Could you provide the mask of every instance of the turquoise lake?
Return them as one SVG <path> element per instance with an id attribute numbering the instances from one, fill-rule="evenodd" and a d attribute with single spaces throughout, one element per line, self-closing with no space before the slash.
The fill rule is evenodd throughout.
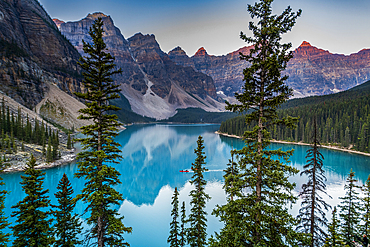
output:
<path id="1" fill-rule="evenodd" d="M 196 148 L 196 141 L 199 135 L 203 136 L 204 140 L 206 160 L 209 171 L 204 174 L 207 181 L 206 192 L 213 198 L 207 203 L 208 221 L 208 232 L 209 236 L 223 226 L 211 213 L 216 204 L 225 204 L 225 195 L 222 188 L 223 178 L 223 172 L 230 157 L 231 148 L 241 149 L 244 144 L 242 140 L 221 136 L 214 133 L 220 125 L 182 125 L 154 124 L 152 125 L 134 125 L 121 132 L 116 140 L 121 144 L 123 160 L 115 167 L 121 174 L 120 180 L 123 183 L 115 188 L 124 195 L 125 200 L 119 208 L 119 212 L 125 216 L 124 224 L 133 228 L 133 232 L 125 236 L 126 241 L 133 247 L 150 247 L 169 246 L 166 241 L 168 236 L 171 217 L 171 199 L 175 186 L 179 189 L 180 194 L 179 198 L 180 202 L 185 201 L 189 212 L 189 193 L 192 188 L 189 181 L 193 173 L 182 173 L 178 171 L 190 168 L 195 159 L 194 149 Z M 322 148 L 321 151 L 324 156 L 324 164 L 327 180 L 327 191 L 334 199 L 327 198 L 327 202 L 333 206 L 339 203 L 338 197 L 344 196 L 344 182 L 351 168 L 355 173 L 360 185 L 365 182 L 370 172 L 370 157 Z M 76 195 L 83 187 L 84 181 L 73 177 L 77 169 L 77 164 L 69 164 L 45 170 L 46 173 L 44 187 L 48 189 L 50 198 L 55 204 L 54 194 L 58 183 L 64 173 L 66 173 L 71 182 Z M 22 173 L 3 174 L 6 185 L 2 187 L 9 192 L 6 199 L 6 216 L 10 217 L 11 207 L 24 197 L 20 184 Z M 301 170 L 305 161 L 307 146 L 284 144 L 271 144 L 271 148 L 296 149 L 291 159 L 291 165 Z M 290 179 L 298 184 L 295 192 L 298 193 L 306 179 L 298 175 Z M 76 207 L 76 212 L 81 215 L 86 207 L 80 202 Z M 300 206 L 300 201 L 291 208 L 292 215 L 296 215 Z M 14 222 L 14 219 L 8 218 L 8 222 Z M 329 218 L 332 212 L 327 212 Z"/>

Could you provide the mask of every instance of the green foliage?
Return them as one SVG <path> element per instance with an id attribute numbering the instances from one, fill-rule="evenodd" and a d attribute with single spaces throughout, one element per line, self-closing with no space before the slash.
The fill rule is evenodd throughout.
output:
<path id="1" fill-rule="evenodd" d="M 172 220 L 170 224 L 170 234 L 167 240 L 171 247 L 179 247 L 180 245 L 180 231 L 178 219 L 179 217 L 179 203 L 178 198 L 179 194 L 177 188 L 178 187 L 175 187 L 174 194 L 172 198 L 172 202 L 171 203 L 172 207 L 173 207 L 171 212 Z"/>
<path id="2" fill-rule="evenodd" d="M 346 191 L 346 195 L 338 198 L 342 200 L 339 206 L 340 210 L 340 214 L 339 215 L 342 221 L 342 226 L 341 230 L 344 242 L 347 244 L 351 244 L 355 236 L 359 234 L 358 227 L 360 220 L 360 214 L 362 209 L 361 207 L 359 193 L 355 190 L 362 188 L 355 183 L 359 180 L 354 179 L 355 173 L 351 170 L 346 181 L 344 188 Z"/>
<path id="3" fill-rule="evenodd" d="M 53 159 L 51 147 L 51 141 L 49 141 L 48 144 L 46 154 L 46 162 L 51 162 Z"/>
<path id="4" fill-rule="evenodd" d="M 58 205 L 51 206 L 54 208 L 53 212 L 56 222 L 54 226 L 54 231 L 56 239 L 54 246 L 67 247 L 72 247 L 83 243 L 79 240 L 79 236 L 82 231 L 81 223 L 79 219 L 77 214 L 73 214 L 76 202 L 72 197 L 73 191 L 71 184 L 65 173 L 63 176 L 59 183 L 57 189 L 59 190 L 54 194 L 58 201 Z"/>
<path id="5" fill-rule="evenodd" d="M 318 133 L 318 138 L 322 144 L 326 144 L 339 145 L 345 147 L 353 146 L 353 149 L 364 152 L 370 152 L 370 133 L 369 129 L 370 123 L 370 81 L 359 86 L 347 91 L 341 93 L 329 95 L 290 100 L 283 105 L 281 109 L 277 111 L 278 117 L 293 116 L 299 116 L 300 118 L 296 129 L 292 130 L 283 126 L 268 127 L 268 129 L 272 134 L 272 139 L 310 143 L 310 135 L 313 131 L 313 122 L 315 117 L 317 119 Z M 226 121 L 221 124 L 220 131 L 225 133 L 238 135 L 241 136 L 247 130 L 251 130 L 252 126 L 246 126 L 243 115 Z"/>
<path id="6" fill-rule="evenodd" d="M 285 152 L 281 150 L 267 150 L 271 136 L 267 129 L 280 124 L 292 128 L 297 119 L 287 116 L 279 119 L 276 109 L 292 95 L 292 90 L 284 84 L 288 77 L 280 75 L 293 55 L 289 51 L 291 44 L 281 44 L 281 35 L 291 30 L 302 11 L 300 10 L 295 14 L 289 6 L 279 15 L 272 15 L 272 0 L 261 0 L 252 5 L 248 4 L 247 9 L 253 20 L 249 24 L 249 28 L 254 37 L 248 37 L 243 33 L 239 36 L 254 47 L 248 55 L 240 54 L 241 58 L 252 65 L 243 70 L 244 80 L 243 92 L 235 95 L 239 103 L 234 105 L 227 102 L 227 110 L 239 113 L 248 113 L 244 117 L 244 122 L 250 129 L 243 133 L 246 145 L 243 149 L 233 152 L 241 157 L 237 165 L 238 174 L 238 182 L 234 182 L 233 191 L 241 195 L 229 202 L 222 212 L 218 212 L 226 220 L 231 218 L 231 213 L 241 218 L 240 227 L 235 234 L 240 234 L 235 238 L 245 246 L 297 246 L 302 243 L 306 243 L 305 235 L 295 231 L 297 222 L 288 211 L 287 204 L 294 203 L 298 199 L 292 194 L 295 184 L 289 181 L 289 176 L 299 173 L 297 169 L 287 164 L 294 150 Z"/>
<path id="7" fill-rule="evenodd" d="M 36 170 L 35 167 L 36 160 L 32 155 L 31 157 L 24 175 L 21 176 L 22 180 L 21 183 L 23 191 L 26 193 L 26 197 L 11 208 L 15 209 L 14 210 L 11 216 L 13 217 L 17 217 L 15 224 L 11 229 L 13 230 L 14 241 L 12 246 L 17 247 L 23 247 L 27 246 L 32 247 L 50 246 L 54 241 L 53 232 L 51 227 L 52 221 L 50 218 L 51 212 L 44 210 L 50 206 L 50 201 L 47 196 L 48 190 L 43 190 L 43 182 L 45 173 L 40 170 Z"/>
<path id="8" fill-rule="evenodd" d="M 185 226 L 186 220 L 186 215 L 185 202 L 183 201 L 181 208 L 181 223 L 180 228 L 179 241 L 179 245 L 180 247 L 184 247 L 186 243 L 186 230 Z"/>
<path id="9" fill-rule="evenodd" d="M 339 232 L 340 223 L 338 219 L 337 218 L 337 211 L 335 206 L 334 209 L 332 213 L 332 220 L 328 227 L 328 235 L 325 242 L 324 247 L 339 247 L 343 246 L 343 243 L 340 235 Z"/>
<path id="10" fill-rule="evenodd" d="M 5 217 L 5 215 L 4 211 L 5 207 L 4 203 L 5 201 L 6 195 L 8 192 L 4 190 L 3 190 L 1 191 L 0 192 L 0 246 L 4 246 L 6 247 L 9 240 L 10 234 L 8 233 L 3 233 L 3 230 L 9 226 L 9 224 L 7 221 L 7 217 Z M 5 167 L 4 163 L 3 162 L 0 157 L 0 172 L 2 173 Z M 2 177 L 0 177 L 0 185 L 4 185 L 4 182 L 2 182 Z"/>
<path id="11" fill-rule="evenodd" d="M 177 113 L 172 117 L 169 118 L 165 120 L 162 121 L 165 122 L 169 122 L 190 123 L 220 123 L 226 120 L 236 116 L 237 114 L 229 112 L 208 112 L 202 109 L 198 108 L 189 108 L 185 109 L 177 109 Z"/>
<path id="12" fill-rule="evenodd" d="M 129 246 L 124 240 L 123 233 L 131 232 L 131 228 L 123 226 L 123 216 L 119 216 L 116 206 L 120 206 L 123 199 L 122 195 L 113 188 L 120 183 L 119 178 L 119 172 L 107 163 L 119 163 L 115 160 L 122 158 L 119 154 L 119 144 L 113 140 L 117 135 L 117 127 L 121 125 L 117 121 L 117 116 L 107 114 L 107 112 L 117 110 L 120 108 L 108 104 L 110 100 L 118 98 L 119 86 L 113 84 L 112 76 L 121 72 L 121 70 L 115 70 L 114 58 L 111 54 L 106 52 L 106 46 L 103 40 L 103 22 L 101 18 L 97 18 L 89 32 L 92 39 L 93 43 L 89 44 L 83 41 L 84 47 L 84 51 L 88 57 L 81 57 L 79 64 L 83 69 L 85 93 L 75 93 L 76 96 L 86 101 L 86 108 L 80 110 L 79 119 L 91 120 L 93 124 L 81 127 L 82 135 L 83 133 L 86 137 L 77 140 L 82 142 L 83 149 L 78 155 L 78 170 L 75 175 L 79 178 L 85 178 L 85 186 L 81 192 L 77 197 L 87 204 L 86 212 L 89 211 L 89 215 L 86 220 L 87 224 L 92 226 L 86 239 L 88 243 L 91 240 L 100 247 L 106 246 Z"/>
<path id="13" fill-rule="evenodd" d="M 369 175 L 367 180 L 362 188 L 364 195 L 364 196 L 362 199 L 363 206 L 364 212 L 363 219 L 364 223 L 362 226 L 361 232 L 364 234 L 369 235 L 370 233 L 370 175 Z"/>
<path id="14" fill-rule="evenodd" d="M 232 247 L 247 246 L 241 233 L 239 232 L 243 231 L 243 215 L 240 211 L 240 200 L 237 200 L 238 197 L 243 197 L 243 193 L 240 189 L 242 186 L 242 182 L 240 174 L 237 167 L 237 164 L 234 160 L 234 155 L 232 150 L 232 158 L 227 165 L 227 168 L 223 171 L 225 172 L 224 176 L 225 182 L 223 187 L 227 196 L 227 204 L 221 206 L 217 205 L 212 214 L 213 214 L 220 218 L 220 221 L 224 222 L 224 226 L 221 230 L 219 234 L 215 233 L 215 238 L 210 238 L 210 246 L 215 247 L 221 247 L 225 246 Z"/>
<path id="15" fill-rule="evenodd" d="M 71 149 L 72 148 L 71 139 L 70 133 L 69 135 L 68 133 L 67 145 L 67 149 Z"/>
<path id="16" fill-rule="evenodd" d="M 194 151 L 196 155 L 195 163 L 193 163 L 191 168 L 194 173 L 189 182 L 196 187 L 190 191 L 190 195 L 191 199 L 190 203 L 191 207 L 191 213 L 190 213 L 187 221 L 190 225 L 187 229 L 187 241 L 191 247 L 201 247 L 207 245 L 206 238 L 207 221 L 206 217 L 207 213 L 205 211 L 206 202 L 210 199 L 209 195 L 205 193 L 205 187 L 207 182 L 204 178 L 203 173 L 209 170 L 204 167 L 206 158 L 203 151 L 204 147 L 203 143 L 204 143 L 202 136 L 199 136 L 197 142 L 197 147 Z"/>
<path id="17" fill-rule="evenodd" d="M 322 246 L 325 242 L 327 235 L 324 228 L 327 228 L 327 221 L 325 212 L 323 210 L 327 211 L 331 206 L 324 200 L 320 194 L 326 194 L 326 181 L 327 181 L 323 167 L 323 160 L 324 158 L 319 149 L 320 144 L 317 138 L 317 130 L 316 121 L 314 121 L 313 143 L 310 149 L 307 150 L 307 156 L 306 154 L 307 164 L 303 165 L 304 170 L 299 174 L 308 176 L 308 182 L 302 185 L 302 190 L 299 195 L 302 199 L 300 211 L 297 217 L 300 221 L 299 225 L 297 229 L 309 235 L 310 233 L 311 247 L 318 246 Z"/>
<path id="18" fill-rule="evenodd" d="M 18 108 L 17 115 L 10 111 L 9 106 L 6 106 L 5 100 L 3 97 L 0 109 L 0 130 L 2 134 L 1 138 L 0 147 L 2 151 L 6 151 L 8 153 L 17 153 L 19 147 L 18 147 L 17 143 L 21 143 L 21 150 L 24 151 L 24 142 L 29 143 L 40 145 L 44 144 L 45 140 L 49 137 L 46 127 L 42 121 L 42 123 L 36 119 L 33 119 L 34 125 L 33 127 L 27 114 L 25 125 L 23 122 L 22 113 L 20 108 Z"/>
<path id="19" fill-rule="evenodd" d="M 241 174 L 239 173 L 237 164 L 234 160 L 234 151 L 232 151 L 232 158 L 227 165 L 227 167 L 224 171 L 224 176 L 225 182 L 223 187 L 227 196 L 226 198 L 227 204 L 221 206 L 217 204 L 212 214 L 213 214 L 220 218 L 220 221 L 224 222 L 224 226 L 221 230 L 219 234 L 215 232 L 215 239 L 213 238 L 210 239 L 210 246 L 216 247 L 217 246 L 227 246 L 231 247 L 246 246 L 244 237 L 239 233 L 243 231 L 243 215 L 240 211 L 241 201 L 236 199 L 243 197 L 243 192 L 240 190 L 243 185 L 242 184 Z"/>

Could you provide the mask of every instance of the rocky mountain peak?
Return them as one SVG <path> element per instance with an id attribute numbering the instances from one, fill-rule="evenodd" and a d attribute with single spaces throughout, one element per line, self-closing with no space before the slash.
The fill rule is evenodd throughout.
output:
<path id="1" fill-rule="evenodd" d="M 202 48 L 199 48 L 197 52 L 196 52 L 194 56 L 207 56 L 208 54 L 204 47 L 200 47 Z"/>
<path id="2" fill-rule="evenodd" d="M 60 28 L 60 25 L 64 23 L 65 23 L 65 22 L 56 18 L 55 18 L 53 19 L 52 19 L 54 23 L 55 23 L 58 28 Z"/>
<path id="3" fill-rule="evenodd" d="M 87 19 L 92 19 L 94 20 L 100 17 L 103 18 L 110 17 L 101 12 L 96 12 L 91 14 L 89 13 L 86 18 Z"/>
<path id="4" fill-rule="evenodd" d="M 311 44 L 309 42 L 305 41 L 303 41 L 301 45 L 298 47 L 308 47 L 306 46 L 311 47 Z"/>
<path id="5" fill-rule="evenodd" d="M 173 55 L 182 56 L 187 56 L 186 52 L 179 46 L 175 48 L 168 53 L 169 56 Z"/>
<path id="6" fill-rule="evenodd" d="M 161 57 L 163 54 L 157 41 L 156 40 L 154 35 L 153 34 L 149 35 L 150 34 L 143 35 L 142 33 L 138 33 L 128 39 L 129 45 L 132 52 L 135 52 L 136 49 L 149 50 L 155 50 L 158 56 L 160 53 Z M 144 53 L 140 54 L 143 55 L 144 55 Z"/>
<path id="7" fill-rule="evenodd" d="M 334 55 L 329 52 L 329 51 L 317 48 L 317 47 L 311 45 L 309 42 L 303 41 L 301 45 L 294 51 L 294 58 L 298 58 L 302 56 L 306 57 L 307 56 L 323 56 Z"/>

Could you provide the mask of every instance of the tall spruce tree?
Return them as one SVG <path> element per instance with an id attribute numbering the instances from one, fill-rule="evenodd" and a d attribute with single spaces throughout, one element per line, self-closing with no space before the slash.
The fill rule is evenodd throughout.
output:
<path id="1" fill-rule="evenodd" d="M 362 189 L 364 194 L 364 197 L 362 198 L 364 213 L 363 218 L 362 218 L 364 223 L 361 230 L 363 234 L 370 235 L 370 175 L 369 175 L 367 180 L 364 185 Z"/>
<path id="2" fill-rule="evenodd" d="M 360 213 L 362 209 L 361 207 L 359 193 L 356 189 L 360 189 L 361 187 L 355 183 L 359 180 L 354 179 L 355 174 L 351 169 L 346 181 L 344 188 L 346 191 L 345 197 L 338 197 L 342 200 L 338 206 L 340 208 L 340 212 L 339 216 L 340 216 L 342 222 L 341 226 L 341 230 L 344 242 L 349 245 L 351 245 L 354 238 L 358 233 L 358 225 L 360 221 Z"/>
<path id="3" fill-rule="evenodd" d="M 325 242 L 324 247 L 338 247 L 343 246 L 343 241 L 342 243 L 341 237 L 339 231 L 340 223 L 338 219 L 337 218 L 337 211 L 335 206 L 334 209 L 332 213 L 332 220 L 328 227 L 328 235 Z"/>
<path id="4" fill-rule="evenodd" d="M 242 182 L 240 175 L 238 171 L 237 164 L 234 160 L 233 149 L 231 152 L 232 158 L 227 165 L 227 168 L 223 171 L 225 172 L 224 176 L 223 176 L 225 180 L 223 188 L 224 188 L 226 195 L 227 204 L 221 206 L 217 205 L 212 214 L 213 214 L 220 218 L 220 221 L 224 222 L 224 225 L 219 234 L 215 232 L 215 239 L 211 238 L 210 241 L 210 246 L 214 247 L 219 246 L 237 247 L 246 245 L 245 241 L 242 234 L 235 234 L 243 230 L 242 221 L 243 223 L 243 215 L 240 211 L 240 206 L 237 199 L 243 196 L 241 189 L 242 185 L 237 183 Z"/>
<path id="5" fill-rule="evenodd" d="M 307 159 L 307 164 L 303 166 L 304 171 L 299 174 L 308 176 L 308 182 L 302 185 L 302 191 L 299 195 L 302 199 L 301 206 L 298 217 L 300 223 L 297 229 L 305 233 L 310 234 L 311 243 L 311 247 L 323 245 L 327 236 L 326 231 L 322 227 L 327 228 L 327 221 L 325 212 L 323 210 L 327 211 L 331 206 L 320 196 L 323 194 L 327 195 L 326 190 L 326 181 L 327 181 L 323 167 L 323 161 L 324 157 L 319 150 L 320 144 L 317 135 L 317 130 L 316 119 L 314 119 L 314 124 L 313 141 L 310 149 L 307 150 L 306 161 Z"/>
<path id="6" fill-rule="evenodd" d="M 203 143 L 204 143 L 202 136 L 199 136 L 197 142 L 197 147 L 194 151 L 196 155 L 196 159 L 191 168 L 194 172 L 190 183 L 196 187 L 190 191 L 190 195 L 191 199 L 190 203 L 191 207 L 190 213 L 187 221 L 190 225 L 187 229 L 187 241 L 191 247 L 201 247 L 207 245 L 206 236 L 207 238 L 207 221 L 205 209 L 206 203 L 211 197 L 205 192 L 205 187 L 207 182 L 204 178 L 203 173 L 209 170 L 204 167 L 206 158 L 203 151 L 204 147 Z"/>
<path id="7" fill-rule="evenodd" d="M 231 104 L 227 102 L 227 110 L 240 113 L 247 113 L 244 122 L 248 125 L 254 124 L 253 130 L 244 132 L 246 147 L 236 152 L 240 156 L 239 169 L 242 182 L 238 183 L 240 187 L 238 191 L 243 191 L 243 196 L 235 200 L 239 211 L 243 216 L 242 225 L 243 229 L 239 231 L 242 235 L 239 239 L 244 239 L 246 246 L 296 246 L 299 242 L 305 241 L 304 234 L 295 231 L 297 221 L 288 211 L 287 205 L 296 202 L 297 198 L 292 194 L 295 184 L 289 181 L 289 176 L 299 173 L 297 169 L 287 164 L 293 151 L 267 150 L 271 137 L 266 127 L 277 125 L 283 125 L 291 128 L 295 127 L 296 118 L 288 117 L 279 119 L 275 110 L 292 95 L 292 90 L 284 84 L 289 76 L 282 76 L 282 72 L 286 67 L 288 62 L 293 56 L 290 51 L 291 43 L 285 44 L 280 43 L 282 34 L 292 30 L 297 18 L 302 14 L 300 9 L 296 14 L 289 6 L 279 15 L 272 15 L 272 0 L 261 0 L 252 5 L 247 4 L 247 9 L 253 20 L 248 25 L 254 37 L 249 37 L 242 32 L 240 36 L 244 41 L 253 45 L 249 55 L 240 54 L 240 58 L 252 64 L 243 70 L 244 80 L 243 92 L 234 94 L 239 104 Z"/>
<path id="8" fill-rule="evenodd" d="M 180 245 L 180 232 L 178 217 L 179 219 L 179 203 L 178 198 L 179 194 L 176 186 L 174 192 L 171 203 L 172 205 L 172 210 L 171 212 L 172 220 L 170 224 L 170 234 L 167 240 L 171 247 L 179 247 Z"/>
<path id="9" fill-rule="evenodd" d="M 67 247 L 72 247 L 80 244 L 83 242 L 78 238 L 82 231 L 81 223 L 79 219 L 77 214 L 73 214 L 76 202 L 72 197 L 73 193 L 73 189 L 69 180 L 65 173 L 59 183 L 57 187 L 58 190 L 55 194 L 56 199 L 57 197 L 58 205 L 53 205 L 53 212 L 56 222 L 54 225 L 54 231 L 56 239 L 54 246 Z"/>
<path id="10" fill-rule="evenodd" d="M 186 230 L 185 226 L 186 222 L 186 213 L 185 202 L 183 201 L 181 208 L 181 217 L 180 232 L 179 245 L 180 247 L 184 247 L 186 243 Z"/>
<path id="11" fill-rule="evenodd" d="M 11 208 L 15 209 L 11 215 L 13 217 L 17 217 L 16 224 L 12 227 L 14 239 L 12 246 L 17 247 L 46 247 L 51 246 L 54 241 L 52 226 L 51 212 L 46 210 L 51 205 L 47 195 L 48 191 L 43 189 L 43 183 L 45 172 L 35 169 L 36 160 L 32 154 L 24 174 L 21 176 L 22 180 L 21 183 L 23 191 L 26 193 L 26 197 Z"/>
<path id="12" fill-rule="evenodd" d="M 46 153 L 46 162 L 50 162 L 54 160 L 53 159 L 51 147 L 51 141 L 49 137 L 49 139 Z"/>
<path id="13" fill-rule="evenodd" d="M 12 235 L 8 233 L 4 233 L 3 230 L 9 226 L 9 223 L 7 221 L 7 217 L 5 217 L 5 211 L 4 213 L 5 205 L 4 206 L 6 195 L 8 192 L 4 190 L 3 190 L 1 191 L 0 192 L 0 246 L 4 246 L 6 247 L 9 241 L 9 237 Z M 6 166 L 0 158 L 0 173 L 4 173 L 3 172 Z M 0 186 L 4 185 L 5 183 L 1 180 L 3 180 L 1 176 L 0 179 Z"/>
<path id="14" fill-rule="evenodd" d="M 111 54 L 106 52 L 106 46 L 103 40 L 103 22 L 101 18 L 98 18 L 90 29 L 89 33 L 92 39 L 92 45 L 83 41 L 83 48 L 88 57 L 81 57 L 79 64 L 83 70 L 85 93 L 75 93 L 79 98 L 85 100 L 87 107 L 80 110 L 79 119 L 91 120 L 93 124 L 81 127 L 81 131 L 87 137 L 79 139 L 83 146 L 83 151 L 78 154 L 78 170 L 75 176 L 86 179 L 85 186 L 77 198 L 88 204 L 86 211 L 90 211 L 86 223 L 92 226 L 88 233 L 86 240 L 96 242 L 98 247 L 109 246 L 129 246 L 124 240 L 124 233 L 131 233 L 131 228 L 123 226 L 123 216 L 120 216 L 116 207 L 120 205 L 123 200 L 123 196 L 112 187 L 120 183 L 119 178 L 120 173 L 107 163 L 118 163 L 116 160 L 121 158 L 118 147 L 121 146 L 113 140 L 117 133 L 117 127 L 121 125 L 117 121 L 117 116 L 108 114 L 109 111 L 117 111 L 119 108 L 113 105 L 109 105 L 109 100 L 119 98 L 119 86 L 113 84 L 112 76 L 121 72 L 121 70 L 115 70 L 114 58 Z"/>
<path id="15" fill-rule="evenodd" d="M 67 144 L 67 149 L 71 149 L 72 147 L 71 142 L 71 138 L 70 133 L 68 133 Z"/>

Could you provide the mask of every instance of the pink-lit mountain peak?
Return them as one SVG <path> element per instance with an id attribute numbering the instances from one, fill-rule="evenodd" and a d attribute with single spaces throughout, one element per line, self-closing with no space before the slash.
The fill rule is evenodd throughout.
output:
<path id="1" fill-rule="evenodd" d="M 208 54 L 204 47 L 200 47 L 202 48 L 199 48 L 197 52 L 196 52 L 194 56 L 204 56 L 208 55 Z"/>

